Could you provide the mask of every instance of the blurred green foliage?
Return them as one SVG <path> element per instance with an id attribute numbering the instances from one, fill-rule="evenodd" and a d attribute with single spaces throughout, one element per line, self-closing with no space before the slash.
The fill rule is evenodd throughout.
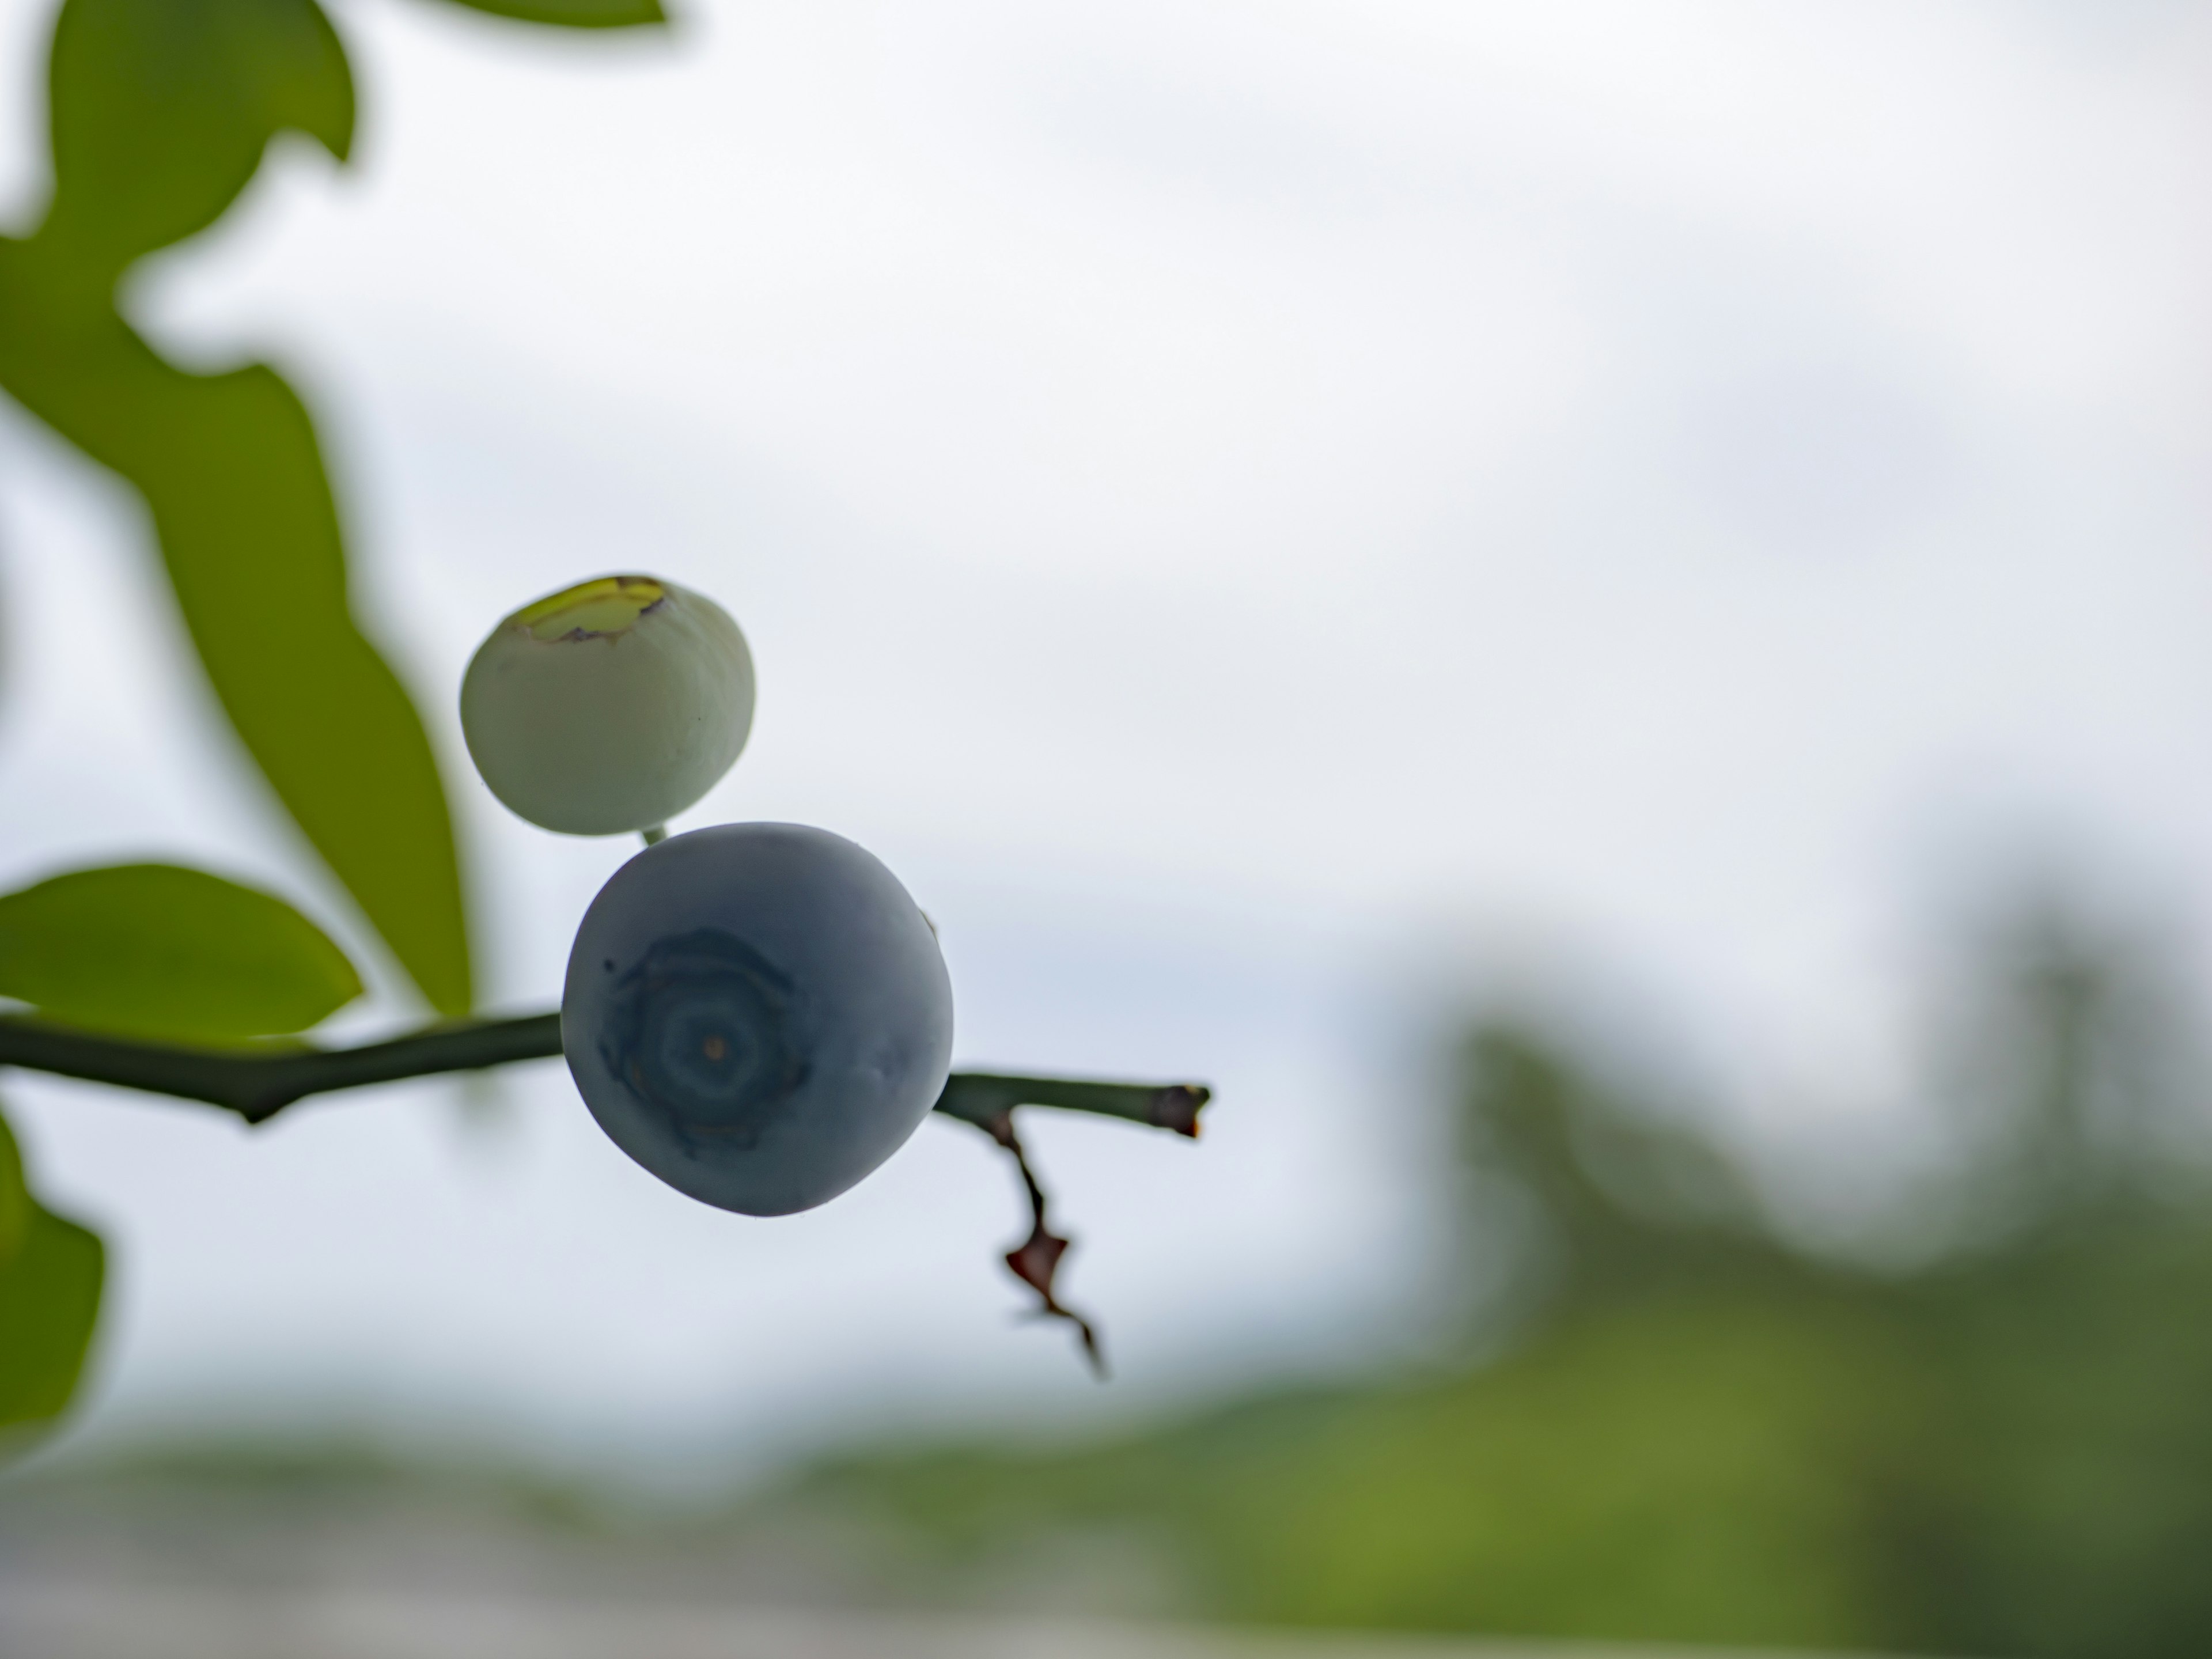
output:
<path id="1" fill-rule="evenodd" d="M 18 1150 L 3 1119 L 0 1121 L 0 1450 L 8 1448 L 28 1427 L 56 1416 L 66 1405 L 75 1387 L 95 1323 L 104 1271 L 104 1249 L 96 1236 L 41 1207 L 29 1194 Z"/>
<path id="2" fill-rule="evenodd" d="M 474 996 L 462 877 L 440 772 L 417 710 L 351 611 L 341 520 L 307 410 L 275 370 L 258 363 L 215 374 L 188 372 L 164 360 L 117 311 L 117 288 L 136 261 L 206 229 L 236 201 L 279 132 L 301 131 L 343 162 L 355 127 L 355 88 L 340 37 L 315 0 L 65 0 L 58 11 L 46 78 L 53 187 L 43 219 L 26 237 L 0 237 L 0 389 L 143 497 L 180 617 L 221 708 L 280 802 L 432 1006 L 447 1017 L 468 1013 Z M 37 1005 L 41 1017 L 143 1034 L 218 1040 L 302 1030 L 359 993 L 355 972 L 319 931 L 277 900 L 180 869 L 142 866 L 87 872 L 0 900 L 0 995 Z M 0 1280 L 0 1422 L 52 1416 L 70 1397 L 99 1289 L 99 1244 L 82 1231 L 34 1208 L 32 1229 Z M 660 21 L 657 0 L 456 0 L 518 20 L 592 27 Z"/>
<path id="3" fill-rule="evenodd" d="M 0 898 L 0 994 L 34 1006 L 44 1017 L 77 1026 L 146 1037 L 216 1042 L 301 1031 L 359 995 L 362 982 L 341 951 L 310 921 L 278 899 L 196 870 L 146 863 L 64 873 Z"/>
<path id="4" fill-rule="evenodd" d="M 816 1470 L 776 1504 L 861 1517 L 906 1542 L 916 1582 L 1039 1557 L 1053 1540 L 1134 1536 L 1151 1540 L 1198 1608 L 1236 1620 L 2087 1659 L 2179 1659 L 2212 1646 L 2212 1196 L 2200 1140 L 2203 1078 L 2161 1035 L 2160 998 L 2123 953 L 2039 921 L 1995 946 L 1983 992 L 1959 1011 L 1944 1115 L 1957 1156 L 1942 1177 L 1922 1180 L 1847 1254 L 1811 1252 L 1772 1217 L 1712 1136 L 1640 1103 L 1574 1046 L 1514 1025 L 1482 1030 L 1468 1047 L 1463 1102 L 1470 1248 L 1511 1267 L 1484 1330 L 1498 1358 L 1346 1389 L 1256 1397 L 1157 1433 L 1079 1451 L 1022 1453 L 981 1447 L 860 1458 Z"/>
<path id="5" fill-rule="evenodd" d="M 206 228 L 230 205 L 258 169 L 270 139 L 288 128 L 310 135 L 343 161 L 351 143 L 356 109 L 351 76 L 336 32 L 311 0 L 71 0 L 59 11 L 49 58 L 48 85 L 53 194 L 33 241 L 44 258 L 65 267 L 54 274 L 102 310 L 119 275 L 131 261 Z"/>
<path id="6" fill-rule="evenodd" d="M 659 23 L 666 20 L 658 0 L 455 0 L 459 3 L 485 12 L 517 20 L 580 27 L 616 27 Z"/>
<path id="7" fill-rule="evenodd" d="M 211 224 L 246 186 L 276 133 L 296 128 L 344 158 L 353 133 L 354 88 L 336 33 L 312 0 L 68 0 L 57 20 L 48 78 L 55 190 L 44 222 L 29 239 L 0 243 L 0 383 L 27 408 L 143 495 L 186 628 L 224 710 L 279 798 L 435 1006 L 449 1015 L 468 1011 L 471 983 L 460 878 L 440 777 L 414 706 L 351 617 L 338 516 L 307 413 L 275 371 L 258 364 L 218 374 L 188 374 L 161 359 L 114 309 L 116 285 L 130 263 Z"/>

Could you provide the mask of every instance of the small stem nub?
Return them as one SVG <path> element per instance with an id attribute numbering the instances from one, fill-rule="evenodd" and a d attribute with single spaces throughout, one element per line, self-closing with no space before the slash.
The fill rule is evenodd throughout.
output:
<path id="1" fill-rule="evenodd" d="M 666 826 L 656 824 L 645 828 L 641 833 L 645 845 L 649 848 L 659 843 L 667 838 Z"/>

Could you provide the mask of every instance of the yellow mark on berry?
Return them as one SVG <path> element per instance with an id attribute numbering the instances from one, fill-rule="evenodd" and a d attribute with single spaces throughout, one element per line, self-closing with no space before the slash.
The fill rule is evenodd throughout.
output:
<path id="1" fill-rule="evenodd" d="M 534 639 L 543 642 L 610 635 L 626 632 L 641 616 L 662 602 L 666 591 L 659 581 L 643 576 L 621 575 L 594 579 L 543 599 L 514 613 L 510 621 L 526 629 Z"/>

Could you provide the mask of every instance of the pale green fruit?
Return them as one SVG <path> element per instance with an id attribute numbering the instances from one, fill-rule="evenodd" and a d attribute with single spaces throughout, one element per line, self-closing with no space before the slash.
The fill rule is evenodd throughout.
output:
<path id="1" fill-rule="evenodd" d="M 479 772 L 494 794 L 519 816 L 549 830 L 574 835 L 611 835 L 655 829 L 701 799 L 735 761 L 748 737 L 755 702 L 754 674 L 747 644 L 734 621 L 709 599 L 657 578 L 620 574 L 587 581 L 540 599 L 507 617 L 477 648 L 464 678 L 459 707 L 466 744 Z"/>

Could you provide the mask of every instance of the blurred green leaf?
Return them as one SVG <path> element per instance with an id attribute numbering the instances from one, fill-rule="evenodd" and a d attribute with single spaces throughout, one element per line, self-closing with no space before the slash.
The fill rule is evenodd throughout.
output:
<path id="1" fill-rule="evenodd" d="M 307 132 L 343 160 L 349 146 L 355 112 L 351 78 L 339 40 L 313 0 L 68 0 L 58 20 L 50 62 L 50 105 L 56 197 L 46 231 L 111 276 L 131 259 L 190 235 L 215 221 L 251 179 L 271 137 L 287 128 Z"/>
<path id="2" fill-rule="evenodd" d="M 104 1273 L 104 1249 L 97 1236 L 38 1206 L 24 1198 L 25 1224 L 13 1255 L 0 1261 L 0 1435 L 55 1418 L 66 1407 L 76 1389 L 97 1318 Z M 16 1191 L 21 1194 L 20 1160 L 4 1120 L 0 1118 L 0 1185 L 15 1170 Z"/>
<path id="3" fill-rule="evenodd" d="M 0 1432 L 58 1417 L 69 1403 L 80 1376 L 97 1319 L 104 1274 L 104 1249 L 96 1235 L 44 1209 L 33 1208 L 31 1225 L 22 1246 L 0 1273 Z"/>
<path id="4" fill-rule="evenodd" d="M 350 614 L 341 530 L 310 419 L 290 388 L 264 365 L 211 375 L 183 373 L 159 357 L 113 311 L 112 284 L 128 259 L 208 223 L 242 187 L 274 131 L 298 127 L 343 155 L 350 136 L 353 94 L 338 40 L 311 0 L 68 0 L 57 27 L 52 71 L 56 192 L 46 222 L 30 240 L 0 240 L 0 385 L 71 442 L 137 486 L 147 501 L 183 617 L 224 710 L 279 798 L 436 1009 L 465 1014 L 473 996 L 460 879 L 443 787 L 416 710 Z"/>
<path id="5" fill-rule="evenodd" d="M 13 1260 L 27 1236 L 33 1206 L 26 1186 L 20 1153 L 3 1119 L 0 1119 L 0 1271 L 3 1271 Z"/>
<path id="6" fill-rule="evenodd" d="M 196 870 L 146 863 L 65 873 L 0 898 L 0 994 L 34 1005 L 46 1016 L 66 1023 L 141 1036 L 215 1042 L 298 1031 L 313 1025 L 360 994 L 362 982 L 341 951 L 309 921 L 277 898 Z"/>
<path id="7" fill-rule="evenodd" d="M 613 27 L 663 23 L 666 17 L 659 0 L 452 0 L 455 3 L 494 15 L 528 21 L 576 27 Z"/>

